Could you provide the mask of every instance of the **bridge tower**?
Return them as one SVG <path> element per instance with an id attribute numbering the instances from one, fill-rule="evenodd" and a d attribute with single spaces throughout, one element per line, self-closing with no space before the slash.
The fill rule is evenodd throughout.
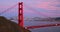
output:
<path id="1" fill-rule="evenodd" d="M 19 20 L 18 24 L 23 27 L 24 23 L 23 25 L 24 22 L 23 17 L 23 2 L 19 2 L 18 5 L 18 22 Z"/>

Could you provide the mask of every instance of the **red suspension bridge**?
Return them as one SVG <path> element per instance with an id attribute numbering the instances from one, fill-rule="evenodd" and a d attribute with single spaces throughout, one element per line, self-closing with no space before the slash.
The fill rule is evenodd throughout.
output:
<path id="1" fill-rule="evenodd" d="M 24 19 L 23 15 L 24 17 L 23 13 L 24 9 L 23 11 L 23 2 L 19 2 L 19 3 L 14 5 L 0 13 L 0 15 L 5 14 L 3 13 L 7 13 L 7 11 L 9 11 L 18 5 L 18 24 L 23 27 L 24 27 Z M 46 25 L 34 26 L 27 26 L 27 29 L 38 28 L 47 27 L 56 26 L 60 26 L 60 24 L 46 24 Z M 49 17 L 47 16 L 46 15 L 42 13 L 37 11 L 34 9 L 30 7 L 26 6 L 27 7 L 29 7 L 27 8 L 34 11 L 32 12 L 35 12 L 37 14 L 42 15 L 46 17 Z"/>

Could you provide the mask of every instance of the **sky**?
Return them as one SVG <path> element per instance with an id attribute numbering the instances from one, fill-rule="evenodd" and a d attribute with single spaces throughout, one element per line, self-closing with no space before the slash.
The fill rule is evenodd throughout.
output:
<path id="1" fill-rule="evenodd" d="M 18 0 L 0 0 L 0 14 L 1 14 L 1 16 L 4 16 L 8 18 L 8 17 L 12 17 L 17 15 L 17 12 L 18 12 L 18 8 L 17 8 Z M 2 14 L 1 13 L 6 10 L 8 11 Z M 16 5 L 14 8 L 10 9 L 11 7 L 13 7 L 14 5 Z M 8 10 L 7 9 L 8 9 Z"/>
<path id="2" fill-rule="evenodd" d="M 0 13 L 13 6 L 15 7 L 2 14 L 1 15 L 1 16 L 10 17 L 14 17 L 18 15 L 18 2 L 23 2 L 24 13 L 24 17 L 60 17 L 60 0 L 0 0 Z M 17 6 L 14 6 L 15 5 Z"/>

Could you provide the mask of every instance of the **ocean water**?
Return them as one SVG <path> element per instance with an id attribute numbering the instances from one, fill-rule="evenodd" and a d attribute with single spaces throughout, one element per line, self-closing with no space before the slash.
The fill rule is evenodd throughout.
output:
<path id="1" fill-rule="evenodd" d="M 46 27 L 42 28 L 30 29 L 31 32 L 60 32 L 60 26 L 55 26 L 53 27 Z"/>
<path id="2" fill-rule="evenodd" d="M 54 21 L 56 22 L 44 21 L 24 21 L 24 26 L 33 26 L 40 25 L 51 24 L 60 24 L 60 22 Z"/>
<path id="3" fill-rule="evenodd" d="M 29 29 L 30 31 L 35 32 L 60 32 L 60 26 L 54 26 L 50 27 L 45 27 L 39 28 Z M 24 21 L 24 27 L 31 26 L 36 26 L 48 24 L 60 24 L 60 22 L 56 22 L 44 21 Z"/>
<path id="4" fill-rule="evenodd" d="M 48 24 L 60 24 L 60 22 L 54 21 L 56 22 L 51 21 L 53 22 L 49 21 L 24 21 L 24 27 L 31 26 L 36 26 Z M 53 26 L 51 27 L 44 27 L 40 28 L 28 29 L 32 32 L 60 32 L 60 26 Z M 14 21 L 17 23 L 18 23 L 18 21 Z"/>

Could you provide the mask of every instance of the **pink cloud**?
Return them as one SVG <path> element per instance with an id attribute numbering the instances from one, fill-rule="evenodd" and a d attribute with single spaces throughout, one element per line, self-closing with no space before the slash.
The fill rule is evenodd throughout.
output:
<path id="1" fill-rule="evenodd" d="M 60 10 L 59 8 L 60 8 L 60 7 L 55 7 L 54 5 L 56 4 L 56 5 L 60 3 L 58 2 L 43 2 L 39 3 L 30 5 L 30 7 L 38 8 L 42 8 L 48 10 Z"/>

